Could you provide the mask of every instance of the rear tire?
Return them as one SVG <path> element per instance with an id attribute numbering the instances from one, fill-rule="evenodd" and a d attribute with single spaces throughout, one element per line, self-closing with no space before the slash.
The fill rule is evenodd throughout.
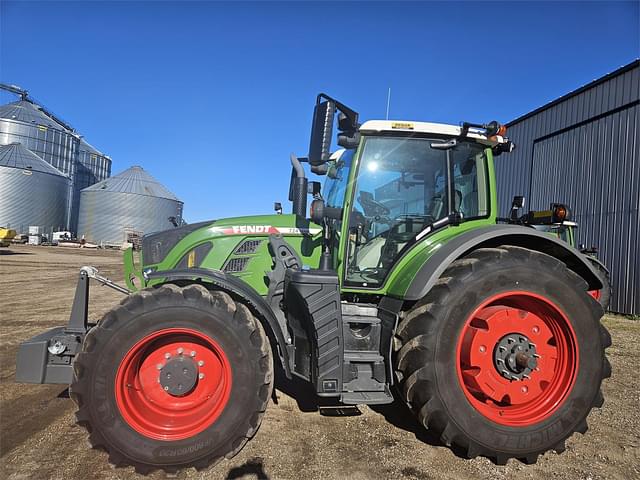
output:
<path id="1" fill-rule="evenodd" d="M 557 259 L 544 254 L 517 247 L 504 246 L 499 248 L 480 249 L 453 263 L 444 273 L 432 290 L 405 315 L 397 330 L 396 370 L 403 397 L 423 426 L 435 432 L 446 445 L 458 447 L 470 458 L 483 455 L 502 465 L 510 458 L 517 458 L 526 463 L 534 463 L 539 455 L 551 449 L 563 452 L 565 440 L 576 431 L 583 433 L 587 430 L 586 418 L 592 408 L 602 406 L 601 380 L 610 376 L 610 366 L 603 351 L 611 344 L 609 333 L 598 323 L 603 312 L 601 306 L 586 293 L 587 284 Z M 511 361 L 523 353 L 521 366 Z"/>
<path id="2" fill-rule="evenodd" d="M 111 463 L 118 467 L 131 465 L 141 474 L 160 468 L 172 474 L 184 467 L 206 468 L 223 458 L 232 458 L 257 431 L 271 394 L 273 382 L 273 360 L 269 342 L 261 325 L 246 307 L 221 291 L 209 291 L 199 284 L 181 288 L 174 285 L 164 285 L 156 289 L 144 290 L 128 297 L 117 307 L 109 312 L 86 336 L 83 347 L 74 364 L 74 379 L 70 389 L 71 396 L 78 406 L 77 423 L 89 430 L 91 447 L 107 450 Z"/>

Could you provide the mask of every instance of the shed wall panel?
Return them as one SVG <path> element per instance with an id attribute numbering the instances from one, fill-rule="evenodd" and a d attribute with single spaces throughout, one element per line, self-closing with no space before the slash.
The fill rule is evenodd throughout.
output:
<path id="1" fill-rule="evenodd" d="M 544 209 L 556 201 L 569 204 L 579 225 L 577 232 L 577 242 L 599 247 L 599 256 L 611 271 L 614 288 L 610 309 L 621 313 L 640 314 L 640 259 L 638 244 L 640 240 L 640 155 L 639 151 L 640 121 L 640 62 L 636 61 L 596 83 L 515 120 L 509 124 L 508 136 L 517 146 L 514 152 L 496 158 L 496 168 L 500 214 L 507 215 L 513 195 L 526 195 L 528 202 L 526 209 Z"/>

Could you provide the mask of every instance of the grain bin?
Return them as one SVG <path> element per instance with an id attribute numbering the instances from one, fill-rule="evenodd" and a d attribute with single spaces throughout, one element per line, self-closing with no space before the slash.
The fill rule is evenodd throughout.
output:
<path id="1" fill-rule="evenodd" d="M 72 178 L 75 170 L 76 158 L 80 140 L 78 136 L 65 126 L 46 114 L 40 107 L 30 101 L 24 99 L 0 106 L 0 144 L 6 144 L 17 142 L 38 155 L 42 159 L 56 168 L 64 174 Z"/>
<path id="2" fill-rule="evenodd" d="M 21 233 L 26 233 L 29 226 L 40 226 L 43 232 L 48 233 L 55 230 L 65 229 L 70 181 L 68 177 L 19 143 L 12 143 L 7 145 L 0 145 L 0 226 L 9 227 Z"/>
<path id="3" fill-rule="evenodd" d="M 120 245 L 132 235 L 139 235 L 172 228 L 177 224 L 181 224 L 183 203 L 175 195 L 139 166 L 133 166 L 125 171 L 82 190 L 80 196 L 80 203 L 78 227 L 78 235 L 93 243 Z"/>
<path id="4" fill-rule="evenodd" d="M 86 140 L 81 139 L 79 144 L 75 176 L 73 182 L 73 196 L 70 225 L 73 230 L 78 224 L 79 207 L 81 190 L 110 177 L 112 160 L 108 156 L 101 152 L 91 145 Z"/>

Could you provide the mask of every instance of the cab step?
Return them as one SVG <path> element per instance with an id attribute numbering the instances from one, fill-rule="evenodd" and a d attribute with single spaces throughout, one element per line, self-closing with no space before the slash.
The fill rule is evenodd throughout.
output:
<path id="1" fill-rule="evenodd" d="M 341 401 L 345 404 L 349 405 L 372 404 L 386 404 L 393 403 L 394 399 L 387 385 L 383 391 L 369 392 L 347 392 L 342 394 Z"/>

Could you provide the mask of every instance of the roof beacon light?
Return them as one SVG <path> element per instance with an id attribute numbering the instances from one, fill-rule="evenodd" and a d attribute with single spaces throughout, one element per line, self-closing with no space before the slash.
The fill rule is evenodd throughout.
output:
<path id="1" fill-rule="evenodd" d="M 552 204 L 553 219 L 553 223 L 561 223 L 569 219 L 569 210 L 567 206 L 563 204 Z"/>

